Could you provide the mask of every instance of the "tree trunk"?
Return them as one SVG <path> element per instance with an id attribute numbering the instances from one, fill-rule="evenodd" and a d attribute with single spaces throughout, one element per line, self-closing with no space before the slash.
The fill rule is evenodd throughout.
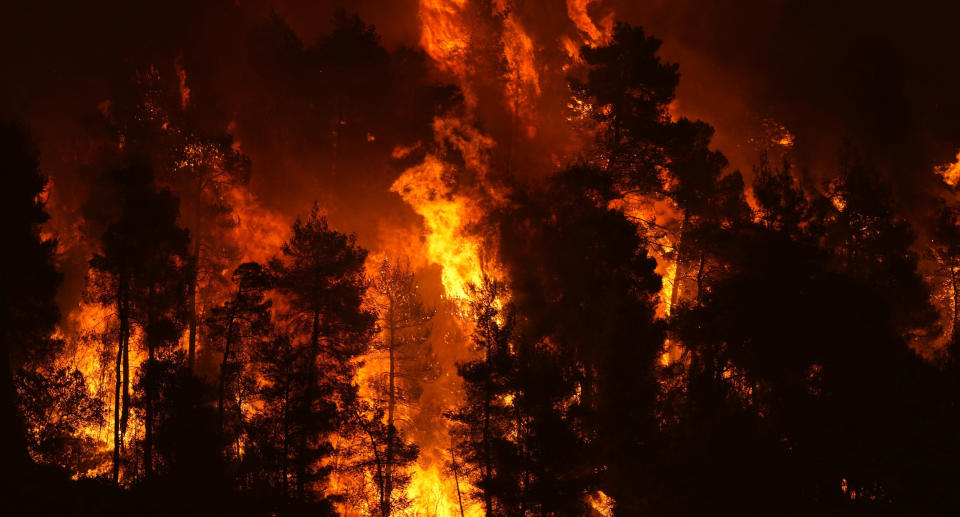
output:
<path id="1" fill-rule="evenodd" d="M 194 232 L 193 269 L 188 287 L 188 301 L 189 305 L 188 318 L 189 330 L 188 353 L 188 367 L 190 372 L 194 372 L 196 357 L 196 350 L 198 327 L 198 284 L 200 264 L 201 242 L 201 219 L 200 214 L 201 192 L 199 186 L 196 196 L 195 209 Z"/>
<path id="2" fill-rule="evenodd" d="M 282 486 L 284 498 L 289 498 L 289 471 L 288 467 L 289 459 L 289 419 L 288 415 L 289 399 L 289 383 L 285 381 L 284 388 L 284 394 L 282 414 L 283 426 L 283 436 L 282 440 L 283 450 L 283 456 L 281 465 L 282 475 Z"/>
<path id="3" fill-rule="evenodd" d="M 951 335 L 952 341 L 956 342 L 958 337 L 960 337 L 960 279 L 958 279 L 958 273 L 957 268 L 953 265 L 954 263 L 951 257 L 950 261 L 951 283 L 953 298 L 953 326 Z"/>
<path id="4" fill-rule="evenodd" d="M 676 255 L 675 268 L 672 283 L 672 287 L 670 304 L 667 311 L 668 316 L 671 313 L 679 300 L 682 280 L 682 269 L 684 265 L 683 246 L 683 234 L 687 221 L 687 217 L 685 213 L 680 226 L 677 241 L 675 245 Z"/>
<path id="5" fill-rule="evenodd" d="M 490 483 L 492 479 L 492 456 L 490 448 L 490 415 L 492 400 L 492 388 L 491 381 L 488 376 L 486 382 L 483 406 L 483 423 L 481 441 L 483 457 L 483 479 L 486 486 L 483 490 L 483 494 L 485 510 L 485 515 L 490 516 L 494 515 L 492 508 L 492 499 Z M 490 359 L 491 352 L 488 338 L 485 361 L 490 365 L 491 357 Z"/>
<path id="6" fill-rule="evenodd" d="M 148 351 L 148 356 L 144 373 L 145 404 L 144 433 L 144 461 L 145 475 L 148 480 L 153 478 L 154 471 L 153 466 L 153 429 L 155 416 L 154 411 L 154 399 L 156 390 L 155 339 L 154 321 L 155 317 L 154 312 L 153 288 L 151 287 L 147 299 L 147 326 L 146 339 Z"/>
<path id="7" fill-rule="evenodd" d="M 116 299 L 119 326 L 118 333 L 118 346 L 115 370 L 114 425 L 113 476 L 113 484 L 119 484 L 120 456 L 123 439 L 126 415 L 126 405 L 128 398 L 124 391 L 128 380 L 124 372 L 124 360 L 126 356 L 128 325 L 128 317 L 126 303 L 126 292 L 125 277 L 121 275 L 119 279 Z"/>
<path id="8" fill-rule="evenodd" d="M 462 498 L 459 481 L 459 476 L 457 462 L 456 464 L 455 447 L 453 438 L 451 435 L 451 461 L 453 473 L 454 473 L 456 489 L 457 493 L 459 509 L 461 517 L 464 517 L 464 511 L 462 502 Z"/>
<path id="9" fill-rule="evenodd" d="M 316 374 L 316 359 L 319 352 L 320 312 L 318 308 L 313 314 L 311 338 L 307 369 L 307 380 L 302 399 L 299 403 L 303 418 L 310 418 L 311 409 L 317 381 Z M 296 462 L 297 474 L 297 499 L 302 502 L 306 501 L 306 478 L 308 466 L 306 461 L 308 450 L 308 438 L 305 429 L 301 429 L 297 438 L 298 458 Z"/>
<path id="10" fill-rule="evenodd" d="M 395 338 L 394 301 L 390 299 L 388 314 L 388 331 L 389 379 L 387 425 L 387 439 L 385 459 L 384 494 L 381 509 L 382 517 L 388 517 L 391 513 L 391 506 L 393 486 L 392 467 L 394 460 L 395 422 L 394 418 L 396 404 L 395 381 Z"/>
<path id="11" fill-rule="evenodd" d="M 235 320 L 236 308 L 232 308 L 228 323 L 223 355 L 222 361 L 220 367 L 220 376 L 218 390 L 218 421 L 221 434 L 224 432 L 224 409 L 226 385 L 226 373 L 231 349 L 233 334 L 233 329 Z"/>
<path id="12" fill-rule="evenodd" d="M 700 256 L 698 269 L 697 274 L 697 287 L 696 302 L 698 306 L 702 306 L 703 278 L 705 267 L 705 253 L 701 251 Z"/>

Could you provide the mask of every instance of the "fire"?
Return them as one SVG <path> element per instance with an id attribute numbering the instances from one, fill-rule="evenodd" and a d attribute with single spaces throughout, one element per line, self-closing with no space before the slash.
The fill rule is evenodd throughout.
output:
<path id="1" fill-rule="evenodd" d="M 470 38 L 462 19 L 463 11 L 469 0 L 420 0 L 419 15 L 421 22 L 421 34 L 420 43 L 422 47 L 437 63 L 441 69 L 458 77 L 463 84 L 467 73 L 466 55 L 470 42 Z M 464 94 L 468 104 L 476 104 L 476 97 L 471 91 L 465 90 Z"/>
<path id="2" fill-rule="evenodd" d="M 608 42 L 612 36 L 613 22 L 613 12 L 608 13 L 601 21 L 599 25 L 595 24 L 588 12 L 589 6 L 599 3 L 599 0 L 566 0 L 567 12 L 570 19 L 575 24 L 577 28 L 585 37 L 587 43 L 593 46 L 602 45 Z"/>
<path id="3" fill-rule="evenodd" d="M 960 182 L 960 152 L 958 152 L 956 159 L 953 163 L 942 165 L 935 168 L 935 172 L 943 178 L 944 182 L 951 186 L 957 186 L 958 182 Z"/>
<path id="4" fill-rule="evenodd" d="M 655 259 L 657 265 L 655 271 L 663 280 L 656 309 L 657 317 L 666 318 L 670 316 L 675 290 L 678 283 L 675 245 L 679 238 L 679 226 L 681 217 L 676 207 L 668 200 L 639 195 L 629 195 L 623 199 L 612 201 L 610 208 L 622 210 L 627 217 L 638 223 L 639 228 L 646 236 L 648 254 Z"/>
<path id="5" fill-rule="evenodd" d="M 227 238 L 241 249 L 243 253 L 240 262 L 254 261 L 264 263 L 278 253 L 288 236 L 291 221 L 277 212 L 265 208 L 256 197 L 246 186 L 237 185 L 230 188 L 224 195 L 232 208 L 235 224 L 231 229 Z"/>
<path id="6" fill-rule="evenodd" d="M 509 69 L 506 88 L 506 98 L 510 109 L 516 117 L 526 123 L 527 136 L 532 138 L 536 132 L 536 127 L 534 123 L 533 100 L 541 94 L 539 74 L 535 59 L 535 50 L 533 41 L 520 24 L 515 15 L 511 13 L 507 17 L 504 23 L 504 31 L 502 39 L 506 61 Z"/>
<path id="7" fill-rule="evenodd" d="M 447 296 L 456 299 L 468 299 L 470 284 L 478 285 L 483 278 L 481 245 L 477 242 L 462 237 L 470 224 L 477 222 L 479 216 L 478 209 L 470 199 L 453 191 L 450 185 L 446 164 L 433 155 L 428 155 L 423 163 L 409 169 L 394 183 L 392 190 L 400 194 L 424 219 L 427 242 L 426 250 L 429 260 L 442 266 L 442 280 Z"/>

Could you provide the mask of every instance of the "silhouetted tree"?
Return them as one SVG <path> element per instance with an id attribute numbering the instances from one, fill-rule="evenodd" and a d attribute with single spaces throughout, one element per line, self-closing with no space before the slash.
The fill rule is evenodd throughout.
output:
<path id="1" fill-rule="evenodd" d="M 187 281 L 188 367 L 194 368 L 202 304 L 200 288 L 214 289 L 226 283 L 220 272 L 227 267 L 236 251 L 227 249 L 224 239 L 213 239 L 215 235 L 233 224 L 230 189 L 248 183 L 250 176 L 250 160 L 234 146 L 233 136 L 223 130 L 225 122 L 218 117 L 211 117 L 210 110 L 192 105 L 186 81 L 188 72 L 179 64 L 164 75 L 154 66 L 136 72 L 117 100 L 103 109 L 104 122 L 123 153 L 133 153 L 147 157 L 154 166 L 157 181 L 171 189 L 183 201 L 186 223 L 191 232 L 191 265 Z"/>
<path id="2" fill-rule="evenodd" d="M 243 263 L 234 271 L 233 278 L 236 289 L 233 298 L 212 309 L 207 321 L 210 331 L 210 341 L 223 350 L 218 383 L 218 396 L 217 403 L 218 423 L 221 433 L 226 433 L 225 414 L 228 403 L 233 410 L 232 434 L 236 434 L 244 427 L 242 398 L 246 389 L 251 383 L 249 367 L 251 348 L 256 347 L 269 336 L 272 329 L 270 310 L 273 302 L 266 299 L 266 293 L 272 284 L 269 273 L 262 265 L 255 263 Z M 239 447 L 239 435 L 234 437 Z"/>
<path id="3" fill-rule="evenodd" d="M 104 422 L 106 411 L 103 402 L 88 394 L 85 376 L 78 369 L 52 368 L 48 370 L 21 370 L 17 378 L 17 391 L 27 430 L 27 443 L 32 457 L 39 463 L 62 466 L 75 475 L 85 475 L 96 469 L 108 459 L 99 449 L 99 442 L 87 433 L 100 427 Z"/>
<path id="4" fill-rule="evenodd" d="M 749 211 L 742 197 L 742 183 L 737 172 L 724 177 L 723 172 L 728 160 L 719 152 L 709 149 L 713 128 L 704 122 L 680 118 L 673 121 L 668 111 L 679 79 L 678 66 L 662 62 L 657 53 L 662 42 L 645 34 L 642 28 L 618 23 L 614 28 L 613 40 L 607 45 L 595 47 L 584 46 L 581 51 L 587 70 L 586 82 L 571 78 L 571 87 L 576 98 L 589 103 L 587 115 L 599 124 L 597 147 L 593 162 L 611 176 L 615 193 L 626 200 L 636 197 L 668 200 L 679 214 L 675 223 L 667 228 L 641 216 L 636 219 L 646 233 L 670 233 L 670 247 L 660 250 L 664 257 L 674 263 L 670 304 L 671 308 L 681 301 L 691 274 L 698 285 L 702 283 L 702 273 L 709 259 L 707 251 L 698 243 L 709 229 L 720 222 L 720 213 L 739 218 L 746 217 Z"/>
<path id="5" fill-rule="evenodd" d="M 523 317 L 517 349 L 521 370 L 517 401 L 526 413 L 528 440 L 526 451 L 529 470 L 537 488 L 532 511 L 558 515 L 582 512 L 585 495 L 598 488 L 614 499 L 619 512 L 640 513 L 643 495 L 634 488 L 650 481 L 651 450 L 657 434 L 655 365 L 664 339 L 663 326 L 654 321 L 654 300 L 662 284 L 652 259 L 646 255 L 636 224 L 608 204 L 619 195 L 615 182 L 605 171 L 589 167 L 577 167 L 555 174 L 546 186 L 518 192 L 513 208 L 499 214 L 501 254 L 512 278 L 512 300 Z"/>
<path id="6" fill-rule="evenodd" d="M 119 323 L 114 416 L 114 482 L 119 480 L 120 452 L 128 419 L 130 402 L 129 388 L 130 380 L 129 348 L 133 325 L 142 329 L 147 358 L 142 368 L 145 389 L 144 468 L 148 478 L 153 472 L 153 437 L 154 417 L 153 404 L 158 388 L 153 373 L 158 349 L 177 343 L 184 300 L 188 233 L 176 224 L 179 215 L 178 200 L 167 190 L 157 190 L 153 183 L 152 169 L 146 164 L 134 162 L 126 168 L 108 172 L 104 177 L 105 184 L 117 197 L 120 211 L 102 236 L 101 251 L 91 261 L 91 267 L 96 273 L 92 296 L 101 303 L 116 306 Z"/>
<path id="7" fill-rule="evenodd" d="M 907 346 L 908 331 L 917 327 L 903 327 L 898 303 L 884 290 L 905 288 L 899 296 L 912 297 L 919 280 L 902 228 L 897 230 L 891 201 L 874 191 L 865 205 L 863 199 L 847 204 L 836 198 L 819 198 L 809 205 L 786 167 L 782 171 L 761 173 L 754 187 L 761 214 L 759 222 L 726 229 L 718 253 L 727 270 L 713 282 L 697 306 L 681 313 L 674 325 L 676 336 L 691 352 L 686 389 L 686 404 L 678 424 L 669 426 L 670 439 L 679 440 L 664 461 L 668 471 L 693 472 L 683 485 L 665 486 L 664 507 L 681 514 L 698 515 L 720 506 L 738 513 L 761 514 L 783 510 L 786 500 L 795 515 L 823 512 L 887 512 L 894 500 L 900 507 L 928 511 L 919 483 L 901 477 L 905 470 L 922 479 L 936 478 L 935 461 L 913 469 L 902 462 L 913 436 L 926 435 L 941 442 L 915 414 L 921 414 L 942 426 L 946 422 L 932 395 L 937 389 L 937 375 Z M 864 184 L 846 183 L 851 200 L 861 196 Z M 747 484 L 740 481 L 757 470 L 774 474 Z M 924 311 L 925 298 L 919 298 L 913 310 Z"/>
<path id="8" fill-rule="evenodd" d="M 0 267 L 4 272 L 0 281 L 0 404 L 0 473 L 5 477 L 30 464 L 23 418 L 18 410 L 14 374 L 21 367 L 50 356 L 57 343 L 49 337 L 60 317 L 54 298 L 63 278 L 54 267 L 55 240 L 42 236 L 40 227 L 49 217 L 44 208 L 44 190 L 48 182 L 39 170 L 38 153 L 24 128 L 10 122 L 0 122 L 0 216 L 4 222 L 0 238 L 5 250 Z"/>
<path id="9" fill-rule="evenodd" d="M 425 306 L 419 294 L 416 277 L 407 265 L 393 264 L 385 258 L 371 282 L 371 306 L 379 316 L 380 336 L 373 341 L 372 350 L 386 356 L 387 366 L 386 371 L 374 377 L 373 382 L 377 398 L 375 411 L 370 422 L 363 425 L 374 453 L 377 474 L 375 478 L 378 485 L 380 514 L 388 517 L 395 509 L 402 510 L 408 503 L 403 496 L 407 480 L 406 467 L 416 459 L 416 449 L 406 441 L 398 429 L 397 406 L 409 408 L 418 398 L 422 383 L 432 376 L 431 352 L 427 342 L 430 332 L 429 324 L 436 311 Z M 395 491 L 402 495 L 395 501 Z"/>
<path id="10" fill-rule="evenodd" d="M 515 366 L 511 351 L 515 322 L 513 310 L 509 305 L 499 307 L 505 302 L 506 290 L 504 283 L 484 277 L 483 284 L 472 288 L 469 308 L 475 324 L 471 342 L 478 354 L 477 359 L 458 364 L 458 373 L 463 378 L 465 397 L 460 407 L 450 413 L 450 418 L 459 425 L 453 431 L 457 439 L 458 456 L 469 466 L 476 489 L 474 497 L 481 501 L 486 515 L 506 515 L 518 508 L 523 488 L 519 478 L 518 451 L 509 434 L 513 428 L 511 382 L 515 377 Z"/>
<path id="11" fill-rule="evenodd" d="M 355 388 L 353 377 L 356 366 L 353 359 L 366 350 L 374 328 L 375 316 L 363 308 L 362 300 L 365 289 L 364 264 L 367 252 L 356 245 L 356 237 L 331 230 L 315 205 L 307 219 L 298 219 L 293 226 L 293 235 L 283 248 L 281 256 L 271 261 L 278 291 L 283 296 L 286 308 L 283 323 L 297 341 L 290 355 L 293 370 L 279 369 L 286 375 L 280 385 L 285 387 L 285 442 L 290 448 L 287 452 L 296 485 L 296 499 L 302 504 L 315 500 L 314 490 L 321 493 L 330 467 L 321 465 L 321 459 L 330 453 L 326 438 L 341 425 L 349 409 L 338 406 L 354 400 Z"/>

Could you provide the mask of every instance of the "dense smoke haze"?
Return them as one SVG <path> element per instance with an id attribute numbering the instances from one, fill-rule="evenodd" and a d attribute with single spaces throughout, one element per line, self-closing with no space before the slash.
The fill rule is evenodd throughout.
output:
<path id="1" fill-rule="evenodd" d="M 0 353 L 0 483 L 15 489 L 24 515 L 632 516 L 637 515 L 953 515 L 957 509 L 960 349 L 960 51 L 954 32 L 960 6 L 942 2 L 786 0 L 233 0 L 104 2 L 12 2 L 0 8 L 0 142 L 5 248 Z"/>

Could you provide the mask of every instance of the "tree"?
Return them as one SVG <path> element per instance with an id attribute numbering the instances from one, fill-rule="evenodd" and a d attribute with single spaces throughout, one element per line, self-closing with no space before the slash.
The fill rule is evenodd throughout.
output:
<path id="1" fill-rule="evenodd" d="M 629 201 L 640 199 L 667 200 L 678 213 L 677 219 L 668 229 L 643 216 L 636 219 L 645 234 L 667 232 L 670 236 L 669 248 L 660 250 L 664 257 L 675 264 L 669 305 L 671 309 L 681 301 L 691 276 L 691 266 L 695 266 L 694 277 L 699 287 L 709 254 L 697 241 L 724 217 L 743 218 L 750 214 L 742 195 L 742 181 L 738 172 L 723 176 L 728 161 L 722 154 L 709 148 L 714 129 L 706 123 L 682 118 L 673 120 L 668 111 L 679 80 L 677 64 L 663 63 L 657 55 L 661 42 L 644 34 L 643 28 L 617 23 L 611 43 L 597 47 L 585 46 L 580 50 L 588 71 L 586 81 L 571 79 L 570 83 L 575 97 L 590 107 L 586 114 L 598 127 L 595 157 L 590 161 L 611 176 L 616 197 Z"/>
<path id="2" fill-rule="evenodd" d="M 397 405 L 408 407 L 416 402 L 421 383 L 432 375 L 430 347 L 426 344 L 430 334 L 429 324 L 436 311 L 426 307 L 420 297 L 416 278 L 408 265 L 394 264 L 384 258 L 371 284 L 372 297 L 371 306 L 379 316 L 380 336 L 373 343 L 372 350 L 387 356 L 387 370 L 373 379 L 374 389 L 378 396 L 377 409 L 365 430 L 370 440 L 376 461 L 380 512 L 382 516 L 389 516 L 395 509 L 402 509 L 406 504 L 404 500 L 394 501 L 394 492 L 403 494 L 406 480 L 403 471 L 416 457 L 416 450 L 404 440 L 398 429 Z M 380 419 L 385 416 L 385 433 L 374 432 Z M 383 449 L 382 459 L 377 450 L 378 446 Z"/>
<path id="3" fill-rule="evenodd" d="M 101 303 L 115 306 L 119 323 L 115 390 L 113 479 L 119 481 L 120 453 L 129 416 L 130 398 L 130 341 L 134 324 L 142 330 L 148 357 L 142 368 L 145 391 L 145 415 L 144 466 L 147 477 L 153 476 L 153 441 L 154 415 L 153 406 L 158 386 L 153 372 L 158 349 L 178 342 L 178 324 L 182 319 L 186 281 L 188 232 L 177 226 L 179 201 L 167 190 L 157 190 L 153 183 L 152 167 L 135 159 L 127 167 L 107 172 L 103 178 L 105 188 L 117 195 L 119 211 L 101 238 L 101 251 L 90 260 L 95 282 L 91 287 L 93 298 Z"/>
<path id="4" fill-rule="evenodd" d="M 657 436 L 656 404 L 657 396 L 656 364 L 664 341 L 664 326 L 654 320 L 654 300 L 662 285 L 653 260 L 646 254 L 638 227 L 619 210 L 611 208 L 609 203 L 619 195 L 615 180 L 603 170 L 587 166 L 578 166 L 556 173 L 544 187 L 519 190 L 512 209 L 499 214 L 501 253 L 514 287 L 512 299 L 523 319 L 520 328 L 523 339 L 517 353 L 525 356 L 518 401 L 527 407 L 532 443 L 530 456 L 540 487 L 537 501 L 557 514 L 576 513 L 590 491 L 601 490 L 616 501 L 615 511 L 628 514 L 641 513 L 642 496 L 634 487 L 650 483 L 653 445 Z"/>
<path id="5" fill-rule="evenodd" d="M 368 252 L 356 245 L 356 237 L 331 230 L 316 204 L 307 219 L 298 219 L 293 226 L 293 237 L 283 246 L 282 254 L 269 263 L 276 279 L 277 290 L 284 298 L 287 309 L 283 316 L 283 322 L 297 341 L 292 357 L 299 368 L 294 368 L 294 377 L 286 379 L 288 388 L 288 438 L 292 438 L 294 450 L 290 457 L 296 482 L 296 499 L 302 504 L 314 499 L 308 492 L 320 487 L 327 478 L 326 467 L 318 467 L 318 461 L 329 453 L 323 441 L 339 427 L 349 413 L 342 406 L 355 400 L 355 387 L 352 382 L 355 369 L 354 359 L 366 349 L 374 329 L 375 316 L 363 308 L 363 295 L 365 291 L 364 262 Z"/>
<path id="6" fill-rule="evenodd" d="M 676 445 L 665 449 L 666 472 L 691 472 L 684 485 L 664 485 L 664 508 L 681 514 L 700 515 L 720 506 L 745 515 L 782 511 L 786 501 L 795 515 L 828 512 L 884 512 L 894 508 L 930 511 L 924 495 L 937 491 L 938 461 L 920 460 L 921 467 L 903 462 L 906 455 L 921 455 L 910 443 L 921 435 L 942 444 L 938 427 L 951 428 L 936 398 L 939 376 L 910 349 L 901 307 L 885 290 L 896 289 L 900 296 L 912 299 L 919 278 L 904 244 L 903 229 L 897 230 L 894 206 L 877 192 L 849 204 L 821 197 L 807 203 L 788 168 L 760 173 L 754 188 L 760 211 L 758 221 L 724 229 L 717 251 L 726 271 L 713 281 L 700 303 L 679 315 L 673 325 L 674 334 L 691 351 L 684 405 L 666 433 Z M 867 187 L 858 179 L 837 190 L 857 199 Z M 743 484 L 743 478 L 759 470 L 769 475 Z M 924 311 L 923 303 L 910 309 Z"/>
<path id="7" fill-rule="evenodd" d="M 647 192 L 661 188 L 660 168 L 667 166 L 669 160 L 662 148 L 670 133 L 670 122 L 667 110 L 679 81 L 678 66 L 662 62 L 656 54 L 661 44 L 659 40 L 646 36 L 642 28 L 619 23 L 614 26 L 613 40 L 609 45 L 594 47 L 586 45 L 579 50 L 587 69 L 586 80 L 569 79 L 574 97 L 592 106 L 586 115 L 599 125 L 597 159 L 601 167 L 615 176 L 617 184 L 626 189 L 635 189 Z"/>
<path id="8" fill-rule="evenodd" d="M 878 294 L 884 302 L 890 306 L 896 328 L 911 340 L 927 330 L 936 320 L 936 314 L 931 304 L 929 287 L 917 273 L 918 257 L 913 248 L 915 236 L 911 223 L 899 212 L 891 187 L 867 161 L 849 152 L 842 161 L 839 175 L 827 188 L 826 194 L 815 201 L 812 209 L 816 212 L 812 230 L 825 247 L 837 251 L 833 255 L 837 267 L 856 275 L 866 283 L 880 287 Z"/>
<path id="9" fill-rule="evenodd" d="M 471 340 L 478 355 L 477 359 L 458 364 L 458 374 L 463 378 L 465 395 L 462 405 L 451 413 L 450 418 L 459 426 L 453 430 L 457 440 L 458 456 L 471 467 L 471 474 L 475 480 L 476 492 L 473 496 L 481 501 L 486 515 L 504 515 L 519 507 L 521 488 L 517 450 L 509 435 L 513 427 L 511 401 L 513 396 L 510 383 L 516 378 L 511 350 L 515 322 L 513 310 L 509 305 L 499 308 L 506 295 L 505 284 L 485 277 L 481 285 L 472 287 L 470 310 L 476 325 Z"/>
<path id="10" fill-rule="evenodd" d="M 85 377 L 78 369 L 56 368 L 48 371 L 28 370 L 22 369 L 17 377 L 17 390 L 21 408 L 27 428 L 27 443 L 32 457 L 42 464 L 62 466 L 74 475 L 86 475 L 104 463 L 105 455 L 98 451 L 98 441 L 84 432 L 90 429 L 96 429 L 104 420 L 106 412 L 103 402 L 88 393 Z"/>
<path id="11" fill-rule="evenodd" d="M 234 409 L 233 413 L 236 419 L 232 427 L 238 432 L 243 426 L 243 416 L 242 397 L 244 384 L 249 383 L 247 367 L 252 347 L 257 347 L 261 341 L 268 338 L 272 328 L 270 310 L 273 303 L 265 297 L 271 283 L 269 272 L 261 265 L 256 263 L 244 263 L 237 267 L 233 274 L 233 279 L 236 289 L 233 298 L 212 309 L 207 321 L 211 342 L 221 343 L 222 355 L 218 385 L 217 413 L 220 432 L 226 434 L 225 415 L 228 402 Z"/>
<path id="12" fill-rule="evenodd" d="M 235 147 L 233 136 L 224 131 L 225 121 L 200 107 L 190 103 L 190 93 L 186 89 L 187 72 L 178 61 L 174 69 L 163 75 L 156 67 L 134 73 L 132 83 L 126 86 L 121 96 L 103 109 L 104 121 L 122 153 L 144 156 L 155 166 L 156 182 L 167 187 L 181 199 L 192 239 L 190 252 L 192 268 L 188 271 L 187 322 L 189 333 L 187 361 L 190 368 L 194 369 L 202 304 L 211 293 L 202 293 L 201 289 L 213 290 L 228 282 L 220 275 L 237 251 L 229 247 L 224 239 L 214 240 L 214 235 L 234 224 L 229 194 L 230 189 L 247 184 L 250 177 L 250 159 Z"/>
<path id="13" fill-rule="evenodd" d="M 63 278 L 55 267 L 56 240 L 41 235 L 41 226 L 49 217 L 44 208 L 46 179 L 39 171 L 38 153 L 25 129 L 15 123 L 1 122 L 0 127 L 0 216 L 4 222 L 0 235 L 5 250 L 0 267 L 5 272 L 0 281 L 0 414 L 0 471 L 3 475 L 14 474 L 29 463 L 23 418 L 19 411 L 13 372 L 26 365 L 50 357 L 57 344 L 50 336 L 59 319 L 59 312 L 54 298 Z"/>

